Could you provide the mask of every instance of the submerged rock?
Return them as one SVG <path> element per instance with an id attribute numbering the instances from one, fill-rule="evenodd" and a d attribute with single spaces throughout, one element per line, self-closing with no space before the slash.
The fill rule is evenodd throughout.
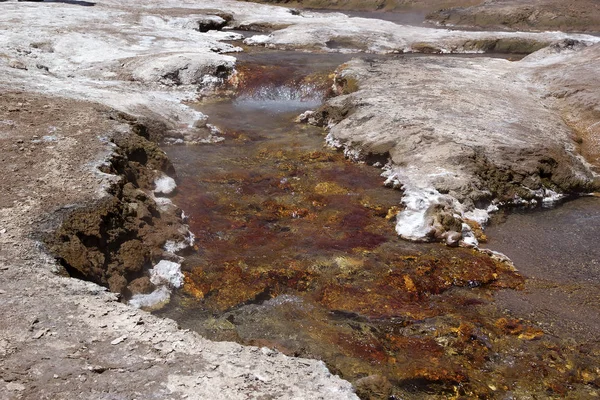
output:
<path id="1" fill-rule="evenodd" d="M 155 285 L 151 282 L 149 277 L 145 276 L 134 280 L 129 284 L 128 289 L 134 296 L 138 294 L 149 294 L 155 289 Z"/>

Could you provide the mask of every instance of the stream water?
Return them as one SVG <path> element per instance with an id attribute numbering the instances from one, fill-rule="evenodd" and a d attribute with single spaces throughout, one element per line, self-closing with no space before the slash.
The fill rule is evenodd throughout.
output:
<path id="1" fill-rule="evenodd" d="M 188 213 L 190 228 L 197 238 L 196 249 L 184 262 L 185 285 L 158 314 L 177 320 L 182 327 L 192 329 L 213 340 L 226 340 L 274 348 L 287 354 L 321 359 L 335 372 L 354 383 L 361 398 L 446 398 L 450 396 L 519 398 L 524 395 L 561 391 L 562 381 L 582 386 L 584 381 L 570 378 L 574 371 L 552 366 L 577 358 L 576 372 L 591 368 L 593 358 L 579 354 L 577 348 L 545 334 L 533 323 L 515 317 L 493 301 L 498 289 L 522 289 L 525 280 L 509 267 L 473 250 L 448 248 L 438 244 L 417 244 L 399 240 L 394 231 L 394 217 L 402 193 L 384 187 L 377 167 L 349 162 L 343 155 L 324 146 L 324 132 L 321 128 L 292 122 L 298 114 L 321 104 L 331 71 L 350 56 L 275 52 L 246 55 L 239 65 L 243 82 L 237 98 L 198 105 L 198 109 L 210 116 L 210 122 L 222 130 L 223 141 L 205 146 L 176 146 L 164 148 L 178 172 L 178 191 L 173 201 Z M 515 246 L 500 234 L 508 222 L 489 234 L 499 239 L 489 245 L 500 250 Z M 543 364 L 558 356 L 552 365 Z M 504 305 L 516 297 L 507 296 Z"/>
<path id="2" fill-rule="evenodd" d="M 376 11 L 363 11 L 341 10 L 315 9 L 307 9 L 311 11 L 322 13 L 341 13 L 351 17 L 390 21 L 400 25 L 404 25 L 428 27 L 432 27 L 433 25 L 425 22 L 427 14 L 425 11 L 408 11 L 398 12 Z"/>
<path id="3" fill-rule="evenodd" d="M 487 246 L 508 255 L 523 273 L 529 278 L 527 290 L 523 292 L 499 293 L 496 299 L 501 305 L 544 324 L 545 329 L 557 335 L 565 334 L 586 341 L 598 341 L 600 329 L 600 247 L 596 245 L 600 240 L 600 197 L 583 197 L 552 208 L 538 208 L 534 210 L 519 209 L 505 211 L 503 223 L 494 223 L 485 230 L 490 239 Z"/>

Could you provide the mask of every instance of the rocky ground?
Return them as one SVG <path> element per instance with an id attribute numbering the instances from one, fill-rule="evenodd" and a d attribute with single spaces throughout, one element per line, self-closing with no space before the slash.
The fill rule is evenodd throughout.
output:
<path id="1" fill-rule="evenodd" d="M 251 36 L 243 41 L 246 45 L 261 46 L 273 49 L 352 53 L 359 52 L 386 54 L 413 53 L 482 53 L 486 52 L 527 54 L 540 49 L 556 41 L 568 38 L 593 42 L 599 42 L 600 38 L 587 35 L 567 34 L 560 32 L 543 32 L 537 33 L 511 32 L 463 31 L 456 30 L 436 29 L 419 26 L 400 25 L 389 21 L 378 21 L 373 24 L 373 19 L 361 18 L 350 18 L 340 13 L 322 14 L 311 11 L 298 11 L 295 18 L 287 17 L 278 24 L 261 22 L 261 17 L 249 17 L 245 20 L 234 25 L 241 29 L 264 29 L 265 34 Z"/>
<path id="2" fill-rule="evenodd" d="M 532 1 L 514 0 L 494 0 L 490 1 L 476 0 L 253 0 L 260 3 L 275 4 L 291 7 L 312 9 L 379 11 L 404 12 L 408 11 L 428 13 L 426 17 L 428 22 L 454 27 L 489 29 L 536 31 L 552 30 L 594 32 L 600 32 L 600 6 L 595 0 L 578 0 L 566 2 L 559 0 L 536 0 Z"/>
<path id="3" fill-rule="evenodd" d="M 256 2 L 271 4 L 277 4 L 292 7 L 320 9 L 351 10 L 360 10 L 369 11 L 374 10 L 397 11 L 415 10 L 424 11 L 432 11 L 445 8 L 458 7 L 466 7 L 480 4 L 483 0 L 256 0 Z"/>
<path id="4" fill-rule="evenodd" d="M 355 398 L 351 385 L 330 374 L 322 362 L 287 357 L 271 350 L 226 343 L 214 343 L 124 304 L 98 284 L 128 296 L 148 292 L 148 267 L 161 260 L 179 261 L 172 248 L 164 248 L 169 239 L 176 243 L 189 239 L 179 210 L 153 190 L 158 178 L 175 173 L 153 141 L 205 143 L 221 139 L 202 114 L 185 105 L 187 101 L 210 95 L 225 83 L 235 85 L 235 57 L 243 36 L 224 27 L 258 32 L 244 42 L 248 46 L 323 51 L 364 51 L 377 53 L 503 51 L 527 53 L 569 36 L 561 33 L 482 33 L 413 28 L 332 14 L 326 15 L 224 0 L 203 2 L 155 1 L 143 3 L 106 0 L 86 8 L 76 2 L 1 2 L 0 7 L 0 136 L 3 197 L 0 201 L 0 326 L 0 392 L 4 398 Z M 470 207 L 487 196 L 485 185 L 499 178 L 504 186 L 541 189 L 536 177 L 550 189 L 569 191 L 592 190 L 596 184 L 591 166 L 574 155 L 578 145 L 591 162 L 597 157 L 597 84 L 581 82 L 578 73 L 592 71 L 598 47 L 580 45 L 514 64 L 496 60 L 447 60 L 428 63 L 427 59 L 351 63 L 339 72 L 341 95 L 330 102 L 330 114 L 345 98 L 354 113 L 331 129 L 331 142 L 343 146 L 350 140 L 368 148 L 367 152 L 389 152 L 397 168 L 404 165 L 402 139 L 372 118 L 375 106 L 379 111 L 391 106 L 379 91 L 394 77 L 399 99 L 410 93 L 431 106 L 433 115 L 423 116 L 423 106 L 404 103 L 411 115 L 385 113 L 385 122 L 397 124 L 409 116 L 420 123 L 418 132 L 408 121 L 399 133 L 410 132 L 414 145 L 438 144 L 437 161 L 465 183 L 483 168 L 490 176 L 480 177 L 481 186 L 427 183 Z M 459 85 L 489 94 L 480 98 L 465 99 L 464 110 L 456 104 L 457 86 L 453 89 L 441 67 L 451 68 Z M 449 110 L 462 111 L 479 129 L 467 129 L 448 117 Z M 508 183 L 498 169 L 514 170 L 521 157 L 533 155 L 537 157 L 513 172 Z M 429 95 L 410 86 L 420 76 L 433 88 Z M 512 103 L 522 105 L 510 122 L 501 118 Z M 479 151 L 473 140 L 492 145 L 496 152 Z M 591 45 L 599 39 L 590 36 L 570 35 Z M 575 141 L 560 115 L 578 132 Z M 371 135 L 371 129 L 381 129 L 388 139 Z M 452 102 L 433 104 L 444 95 L 452 96 Z M 482 114 L 490 115 L 490 123 L 478 125 Z M 529 114 L 540 118 L 537 126 L 526 119 Z M 51 250 L 62 257 L 61 264 L 48 255 Z M 400 184 L 405 177 L 395 169 L 392 173 Z M 65 272 L 97 283 L 64 277 Z M 538 168 L 551 155 L 548 170 Z M 522 138 L 517 127 L 526 128 L 528 135 Z M 574 63 L 565 75 L 564 61 Z M 449 161 L 446 151 L 455 152 L 457 157 Z M 455 227 L 457 221 L 448 218 L 446 225 Z M 400 72 L 410 67 L 414 77 Z M 423 163 L 430 175 L 434 165 Z M 137 252 L 143 241 L 148 247 Z"/>
<path id="5" fill-rule="evenodd" d="M 492 0 L 468 7 L 457 7 L 438 10 L 428 15 L 428 19 L 447 26 L 462 26 L 477 27 L 490 29 L 531 30 L 537 31 L 550 30 L 600 32 L 600 4 L 593 0 L 578 0 L 566 2 L 559 0 L 541 0 L 531 1 L 509 0 Z"/>

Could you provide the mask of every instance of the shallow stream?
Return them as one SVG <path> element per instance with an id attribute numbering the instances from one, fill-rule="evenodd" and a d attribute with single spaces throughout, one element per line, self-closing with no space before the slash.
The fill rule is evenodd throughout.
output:
<path id="1" fill-rule="evenodd" d="M 324 147 L 324 129 L 292 122 L 299 113 L 319 106 L 334 68 L 348 59 L 348 55 L 318 55 L 303 53 L 263 53 L 247 56 L 238 66 L 245 80 L 236 99 L 197 105 L 199 110 L 210 116 L 210 122 L 221 129 L 224 140 L 210 145 L 165 147 L 178 173 L 178 191 L 173 200 L 188 214 L 190 227 L 197 238 L 195 252 L 185 258 L 185 286 L 159 314 L 177 320 L 182 327 L 196 330 L 210 339 L 235 341 L 245 344 L 271 347 L 290 355 L 323 359 L 332 371 L 353 382 L 361 398 L 446 398 L 453 395 L 486 396 L 544 393 L 557 382 L 566 382 L 574 371 L 544 364 L 549 357 L 558 357 L 561 363 L 577 358 L 576 371 L 587 369 L 592 362 L 554 337 L 547 337 L 535 324 L 514 317 L 494 304 L 494 294 L 504 288 L 521 289 L 525 280 L 508 266 L 470 249 L 453 249 L 437 244 L 417 244 L 399 240 L 394 232 L 394 218 L 402 193 L 383 187 L 379 168 L 347 161 L 340 152 Z M 560 348 L 560 355 L 549 354 L 550 349 Z M 502 239 L 490 246 L 502 249 Z M 574 385 L 584 385 L 580 380 L 572 380 Z"/>
<path id="2" fill-rule="evenodd" d="M 509 210 L 504 213 L 502 222 L 493 224 L 486 229 L 489 239 L 488 247 L 508 255 L 522 273 L 529 278 L 526 291 L 498 293 L 497 300 L 501 305 L 544 324 L 545 329 L 558 335 L 565 334 L 586 341 L 598 341 L 600 329 L 600 245 L 600 197 L 583 197 L 551 208 L 523 209 Z"/>

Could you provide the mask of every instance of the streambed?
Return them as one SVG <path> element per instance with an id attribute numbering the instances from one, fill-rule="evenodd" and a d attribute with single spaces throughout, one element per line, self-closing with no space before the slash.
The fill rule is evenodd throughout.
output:
<path id="1" fill-rule="evenodd" d="M 490 225 L 486 231 L 491 239 L 486 247 L 502 252 L 511 258 L 520 271 L 529 278 L 526 291 L 520 292 L 503 292 L 498 294 L 497 300 L 501 305 L 543 323 L 545 328 L 557 335 L 567 334 L 580 340 L 597 342 L 600 329 L 600 249 L 596 244 L 600 242 L 600 197 L 582 197 L 551 208 L 523 209 L 507 210 L 501 218 L 505 221 Z"/>
<path id="2" fill-rule="evenodd" d="M 533 322 L 517 317 L 493 302 L 498 289 L 523 289 L 524 279 L 510 267 L 473 250 L 449 248 L 439 244 L 417 244 L 397 239 L 393 222 L 402 193 L 383 187 L 379 168 L 347 161 L 340 153 L 324 147 L 324 130 L 292 122 L 300 112 L 318 107 L 326 90 L 328 73 L 350 56 L 291 53 L 267 53 L 249 56 L 239 66 L 247 78 L 237 99 L 197 105 L 222 132 L 223 141 L 203 146 L 177 146 L 164 148 L 178 172 L 178 191 L 173 200 L 188 214 L 191 231 L 196 235 L 196 248 L 184 262 L 185 285 L 158 314 L 177 320 L 182 327 L 196 330 L 208 338 L 274 348 L 286 354 L 323 359 L 331 370 L 354 383 L 362 398 L 446 398 L 450 395 L 507 397 L 560 391 L 565 384 L 585 395 L 592 389 L 583 376 L 594 367 L 592 354 L 581 354 L 579 347 L 548 335 Z"/>

